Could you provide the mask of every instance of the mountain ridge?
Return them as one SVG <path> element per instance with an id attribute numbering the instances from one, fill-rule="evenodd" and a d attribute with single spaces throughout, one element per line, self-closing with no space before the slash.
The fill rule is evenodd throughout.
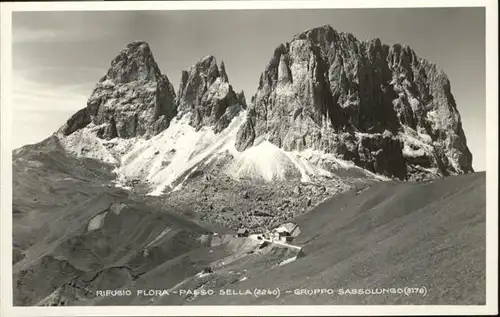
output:
<path id="1" fill-rule="evenodd" d="M 441 175 L 458 174 L 472 172 L 472 155 L 468 149 L 459 114 L 452 94 L 448 77 L 438 66 L 418 57 L 410 47 L 397 44 L 390 46 L 382 44 L 379 39 L 360 42 L 350 33 L 339 33 L 328 25 L 307 30 L 294 36 L 292 40 L 276 47 L 272 58 L 261 75 L 257 92 L 252 98 L 253 107 L 249 111 L 248 119 L 239 132 L 237 148 L 242 151 L 254 144 L 257 137 L 264 138 L 286 150 L 313 148 L 336 154 L 341 158 L 354 161 L 358 165 L 384 175 L 401 179 L 419 179 Z M 403 128 L 412 130 L 400 133 Z M 395 158 L 392 162 L 387 161 L 390 157 Z"/>
<path id="2" fill-rule="evenodd" d="M 294 152 L 319 151 L 323 161 L 324 157 L 351 162 L 356 166 L 381 176 L 402 180 L 425 180 L 449 175 L 473 172 L 471 156 L 447 75 L 436 65 L 418 56 L 408 45 L 395 44 L 391 46 L 380 43 L 380 39 L 358 41 L 352 33 L 338 32 L 328 25 L 312 28 L 293 36 L 291 41 L 280 44 L 261 75 L 257 91 L 248 107 L 243 93 L 236 93 L 229 81 L 229 77 L 223 60 L 219 64 L 213 54 L 202 57 L 190 67 L 182 71 L 177 95 L 165 75 L 162 75 L 147 43 L 140 41 L 131 43 L 112 62 L 107 74 L 99 80 L 86 108 L 79 111 L 57 132 L 67 150 L 81 156 L 93 157 L 117 165 L 117 177 L 127 183 L 132 177 L 150 183 L 153 176 L 141 176 L 138 169 L 125 166 L 128 158 L 138 143 L 144 153 L 155 152 L 135 161 L 134 165 L 155 166 L 156 175 L 165 174 L 169 166 L 176 169 L 168 172 L 180 178 L 201 168 L 199 160 L 190 165 L 175 165 L 170 163 L 174 157 L 188 161 L 194 155 L 186 153 L 181 156 L 174 154 L 180 143 L 158 164 L 154 156 L 159 152 L 162 158 L 167 154 L 160 150 L 146 150 L 147 147 L 158 148 L 154 143 L 169 143 L 160 135 L 169 135 L 180 142 L 190 142 L 196 144 L 183 150 L 199 153 L 209 150 L 204 158 L 221 159 L 221 168 L 237 179 L 239 174 L 271 180 L 278 175 L 279 178 L 299 177 L 307 181 L 313 174 L 306 174 L 317 168 L 317 162 L 304 169 L 301 162 L 304 158 Z M 126 91 L 135 91 L 161 79 L 155 95 L 167 84 L 169 92 L 167 100 L 168 115 L 157 116 L 158 98 L 151 104 L 151 94 L 139 100 Z M 259 148 L 259 143 L 268 142 L 285 153 L 289 158 L 277 158 L 282 155 L 270 147 L 268 153 L 275 153 L 268 167 L 275 170 L 272 175 L 256 165 L 264 162 L 250 156 L 263 152 Z M 218 139 L 227 143 L 210 149 L 204 139 Z M 152 181 L 164 189 L 182 180 Z M 332 173 L 323 165 L 319 174 Z M 128 127 L 118 135 L 117 127 Z M 179 141 L 191 134 L 190 141 Z M 157 140 L 142 144 L 140 140 Z M 230 125 L 238 131 L 232 132 L 228 128 Z M 121 82 L 133 87 L 119 86 Z M 116 79 L 119 85 L 109 84 Z M 142 125 L 137 118 L 143 116 Z M 190 133 L 188 125 L 195 129 Z"/>

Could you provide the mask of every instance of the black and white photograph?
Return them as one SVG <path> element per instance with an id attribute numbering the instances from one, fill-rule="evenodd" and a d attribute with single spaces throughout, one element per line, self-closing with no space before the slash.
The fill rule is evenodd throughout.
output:
<path id="1" fill-rule="evenodd" d="M 204 2 L 204 10 L 184 2 L 172 10 L 164 0 L 162 7 L 123 8 L 99 10 L 97 2 L 88 3 L 90 9 L 22 10 L 11 4 L 8 23 L 2 20 L 2 230 L 8 229 L 8 245 L 2 233 L 2 279 L 12 282 L 2 286 L 2 294 L 8 294 L 11 307 L 43 307 L 57 313 L 57 309 L 127 306 L 115 315 L 126 316 L 129 307 L 186 307 L 219 306 L 220 316 L 240 307 L 285 307 L 328 306 L 465 306 L 496 309 L 496 281 L 498 261 L 488 236 L 497 237 L 497 219 L 486 198 L 498 200 L 489 176 L 497 173 L 498 122 L 489 109 L 498 111 L 497 92 L 486 88 L 498 84 L 497 67 L 488 60 L 487 48 L 498 44 L 487 42 L 487 17 L 492 6 L 375 7 L 319 7 L 286 8 L 287 1 L 275 1 L 276 8 L 252 7 L 251 1 L 233 1 L 232 9 L 224 9 L 224 2 Z M 487 81 L 487 73 L 494 68 L 494 82 Z M 243 9 L 235 8 L 234 2 L 247 3 Z"/>

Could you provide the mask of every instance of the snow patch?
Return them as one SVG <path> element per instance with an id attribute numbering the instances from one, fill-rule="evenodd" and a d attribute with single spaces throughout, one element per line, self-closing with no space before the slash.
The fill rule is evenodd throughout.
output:
<path id="1" fill-rule="evenodd" d="M 121 211 L 127 206 L 123 203 L 113 203 L 110 207 L 109 209 L 113 214 L 118 215 L 122 212 Z"/>
<path id="2" fill-rule="evenodd" d="M 167 187 L 172 185 L 175 181 L 180 180 L 180 183 L 176 186 L 181 186 L 184 180 L 188 177 L 190 172 L 194 171 L 197 167 L 213 157 L 227 150 L 234 153 L 235 151 L 234 146 L 237 131 L 245 119 L 247 113 L 243 112 L 232 121 L 229 126 L 221 132 L 217 134 L 214 133 L 212 128 L 204 127 L 197 132 L 189 123 L 187 115 L 177 121 L 173 122 L 169 128 L 150 140 L 157 149 L 161 149 L 159 154 L 155 155 L 153 150 L 151 144 L 145 144 L 138 148 L 134 149 L 134 153 L 139 153 L 135 159 L 131 160 L 125 160 L 123 171 L 126 175 L 134 175 L 141 176 L 145 169 L 148 173 L 145 178 L 151 184 L 153 184 L 154 190 L 148 195 L 160 195 Z"/>
<path id="3" fill-rule="evenodd" d="M 104 141 L 97 137 L 94 132 L 97 127 L 91 124 L 89 126 L 83 129 L 76 131 L 70 135 L 59 139 L 62 145 L 68 152 L 72 153 L 78 157 L 86 157 L 102 161 L 114 165 L 118 164 L 119 162 L 107 149 L 104 145 Z"/>
<path id="4" fill-rule="evenodd" d="M 26 167 L 31 168 L 42 168 L 44 166 L 42 162 L 38 161 L 34 161 L 22 160 L 17 160 L 26 164 Z"/>
<path id="5" fill-rule="evenodd" d="M 438 114 L 438 110 L 430 110 L 432 111 L 428 111 L 426 115 L 428 121 L 430 121 L 433 129 L 436 130 L 440 130 L 444 128 L 445 128 L 445 124 L 443 124 L 442 120 L 439 113 Z"/>
<path id="6" fill-rule="evenodd" d="M 93 217 L 89 222 L 87 229 L 87 231 L 91 231 L 100 229 L 103 226 L 104 220 L 107 214 L 107 212 L 103 212 Z"/>
<path id="7" fill-rule="evenodd" d="M 383 181 L 387 181 L 391 179 L 388 177 L 374 173 L 357 166 L 354 162 L 350 161 L 343 160 L 338 158 L 334 155 L 330 153 L 326 153 L 318 150 L 307 149 L 296 154 L 299 155 L 307 161 L 315 171 L 314 175 L 317 176 L 331 177 L 335 177 L 335 170 L 357 170 L 372 178 L 376 180 Z"/>
<path id="8" fill-rule="evenodd" d="M 295 256 L 290 258 L 289 258 L 279 263 L 278 265 L 281 266 L 288 264 L 296 260 L 297 258 L 297 256 Z"/>
<path id="9" fill-rule="evenodd" d="M 412 96 L 409 92 L 407 92 L 408 100 L 413 112 L 417 112 L 421 107 L 420 101 Z"/>
<path id="10" fill-rule="evenodd" d="M 101 86 L 105 87 L 106 88 L 111 88 L 115 86 L 115 84 L 112 80 L 108 79 L 107 79 L 102 82 L 101 81 Z"/>
<path id="11" fill-rule="evenodd" d="M 284 180 L 296 177 L 300 177 L 301 182 L 309 182 L 315 177 L 324 177 L 331 178 L 335 176 L 332 172 L 324 168 L 320 164 L 322 160 L 327 160 L 335 164 L 342 168 L 351 168 L 356 165 L 337 159 L 335 156 L 323 153 L 319 151 L 309 149 L 301 152 L 297 151 L 288 152 L 281 149 L 267 141 L 262 141 L 261 143 L 235 156 L 235 160 L 228 169 L 228 175 L 237 178 L 246 178 L 261 179 L 265 181 Z"/>
<path id="12" fill-rule="evenodd" d="M 403 155 L 406 157 L 414 157 L 429 156 L 433 156 L 434 149 L 432 145 L 432 140 L 430 136 L 426 134 L 420 133 L 408 127 L 404 127 L 404 131 L 398 135 L 399 139 L 403 142 L 404 146 L 403 151 Z"/>
<path id="13" fill-rule="evenodd" d="M 425 156 L 426 152 L 422 149 L 414 150 L 409 146 L 406 144 L 405 144 L 402 152 L 405 157 L 420 157 Z"/>
<path id="14" fill-rule="evenodd" d="M 156 236 L 151 242 L 146 245 L 146 248 L 148 248 L 152 246 L 162 238 L 169 232 L 173 229 L 170 228 L 164 228 L 161 233 Z"/>
<path id="15" fill-rule="evenodd" d="M 261 178 L 266 181 L 283 180 L 300 173 L 296 166 L 284 151 L 267 141 L 264 141 L 258 145 L 250 148 L 245 151 L 238 157 L 234 161 L 229 168 L 228 174 L 236 178 L 249 178 L 253 179 L 257 178 Z"/>
<path id="16" fill-rule="evenodd" d="M 195 275 L 198 279 L 199 278 L 205 277 L 210 275 L 212 273 L 206 272 L 202 272 L 204 271 L 198 273 Z"/>

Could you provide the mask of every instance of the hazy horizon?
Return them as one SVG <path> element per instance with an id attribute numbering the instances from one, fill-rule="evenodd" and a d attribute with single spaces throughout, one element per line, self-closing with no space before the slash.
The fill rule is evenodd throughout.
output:
<path id="1" fill-rule="evenodd" d="M 224 60 L 230 83 L 236 91 L 244 90 L 247 102 L 256 91 L 259 77 L 279 44 L 290 40 L 296 34 L 310 28 L 328 24 L 338 31 L 351 33 L 361 41 L 377 37 L 385 44 L 401 43 L 411 46 L 419 56 L 436 63 L 447 73 L 462 121 L 468 145 L 474 157 L 473 166 L 476 171 L 485 170 L 486 103 L 485 96 L 485 8 L 406 8 L 401 9 L 242 10 L 178 11 L 123 11 L 13 12 L 13 135 L 12 144 L 14 148 L 41 141 L 57 130 L 75 112 L 85 106 L 95 84 L 106 72 L 112 59 L 130 42 L 140 40 L 148 42 L 162 73 L 166 74 L 177 92 L 181 72 L 206 55 L 214 55 L 219 63 Z"/>

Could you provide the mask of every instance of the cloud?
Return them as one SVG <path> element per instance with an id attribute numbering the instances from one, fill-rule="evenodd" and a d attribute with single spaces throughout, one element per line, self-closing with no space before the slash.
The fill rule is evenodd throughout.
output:
<path id="1" fill-rule="evenodd" d="M 12 70 L 19 80 L 26 80 L 29 78 L 30 83 L 35 83 L 48 85 L 65 86 L 70 86 L 79 87 L 85 90 L 85 93 L 89 93 L 91 88 L 102 76 L 106 74 L 107 68 L 99 68 L 71 66 L 63 67 L 43 66 L 33 67 L 29 65 L 19 65 Z"/>
<path id="2" fill-rule="evenodd" d="M 12 40 L 14 44 L 37 43 L 51 43 L 58 42 L 71 43 L 85 41 L 93 41 L 113 38 L 118 34 L 126 34 L 132 29 L 137 27 L 128 22 L 134 17 L 133 12 L 129 13 L 125 12 L 120 14 L 112 11 L 56 11 L 36 12 L 26 11 L 24 12 L 14 12 L 12 23 Z"/>
<path id="3" fill-rule="evenodd" d="M 14 45 L 18 44 L 41 43 L 61 43 L 59 42 L 67 43 L 89 41 L 94 41 L 111 37 L 111 33 L 105 30 L 102 30 L 98 32 L 86 32 L 78 28 L 49 28 L 45 29 L 24 27 L 13 27 L 12 34 L 12 41 Z"/>
<path id="4" fill-rule="evenodd" d="M 26 144 L 40 142 L 61 127 L 70 116 L 78 110 L 85 107 L 89 93 L 84 93 L 81 84 L 55 85 L 34 80 L 22 76 L 14 71 L 12 83 L 12 102 L 11 106 L 13 123 L 12 128 L 12 144 L 13 148 L 17 148 Z"/>
<path id="5" fill-rule="evenodd" d="M 14 71 L 12 81 L 12 101 L 11 105 L 13 122 L 12 129 L 12 147 L 16 148 L 41 141 L 59 129 L 72 114 L 85 107 L 89 95 L 88 84 L 78 84 L 56 85 L 46 82 L 36 80 L 28 76 L 27 72 L 18 72 Z"/>
<path id="6" fill-rule="evenodd" d="M 55 40 L 58 36 L 57 32 L 53 30 L 42 30 L 44 29 L 33 30 L 25 28 L 15 28 L 12 32 L 12 39 L 14 43 L 35 42 L 51 40 Z"/>
<path id="7" fill-rule="evenodd" d="M 85 107 L 89 93 L 84 93 L 82 88 L 87 85 L 80 84 L 72 85 L 53 85 L 30 80 L 14 72 L 13 79 L 13 89 L 12 93 L 13 99 L 13 108 L 14 116 L 19 112 L 27 111 L 33 113 L 42 112 L 40 113 L 67 111 L 74 111 Z"/>

